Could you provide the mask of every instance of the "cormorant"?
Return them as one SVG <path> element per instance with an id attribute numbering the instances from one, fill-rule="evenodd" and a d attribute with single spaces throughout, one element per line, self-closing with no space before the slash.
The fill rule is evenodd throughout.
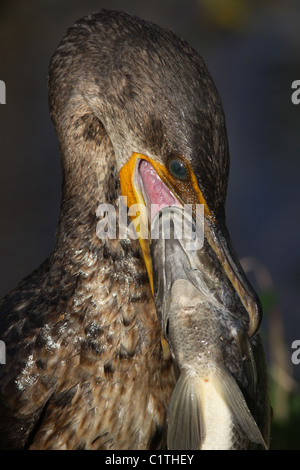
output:
<path id="1" fill-rule="evenodd" d="M 77 21 L 68 31 L 52 57 L 49 72 L 49 108 L 60 143 L 63 174 L 63 194 L 55 247 L 48 259 L 0 302 L 0 338 L 6 345 L 6 365 L 0 365 L 0 442 L 3 449 L 156 449 L 166 447 L 167 409 L 176 380 L 169 348 L 162 336 L 151 288 L 153 284 L 151 256 L 148 240 L 130 238 L 100 239 L 96 232 L 99 204 L 111 204 L 121 211 L 120 195 L 126 196 L 128 207 L 138 202 L 133 177 L 140 161 L 150 163 L 154 186 L 160 180 L 168 191 L 169 200 L 193 205 L 204 204 L 205 243 L 215 264 L 224 274 L 224 296 L 229 281 L 243 319 L 247 326 L 252 351 L 243 351 L 245 363 L 244 395 L 267 444 L 269 439 L 269 406 L 263 350 L 257 333 L 261 317 L 259 300 L 247 280 L 235 254 L 226 228 L 224 207 L 229 169 L 229 155 L 225 120 L 219 95 L 201 56 L 186 42 L 171 32 L 127 13 L 103 10 Z M 248 374 L 247 362 L 252 372 Z"/>

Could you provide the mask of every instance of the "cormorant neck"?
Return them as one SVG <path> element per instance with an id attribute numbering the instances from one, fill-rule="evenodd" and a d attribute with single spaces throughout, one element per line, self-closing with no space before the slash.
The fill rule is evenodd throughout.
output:
<path id="1" fill-rule="evenodd" d="M 109 138 L 101 122 L 84 102 L 77 103 L 76 107 L 74 101 L 56 127 L 61 149 L 63 177 L 61 210 L 57 232 L 56 246 L 54 252 L 54 257 L 67 256 L 71 263 L 74 256 L 81 250 L 94 252 L 98 250 L 101 243 L 96 234 L 97 219 L 96 212 L 98 206 L 102 203 L 116 204 L 120 193 L 119 186 L 119 176 L 116 169 L 116 160 L 113 148 Z"/>

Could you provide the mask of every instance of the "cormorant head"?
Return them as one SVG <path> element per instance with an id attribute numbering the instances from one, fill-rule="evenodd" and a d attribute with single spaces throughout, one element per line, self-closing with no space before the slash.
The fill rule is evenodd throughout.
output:
<path id="1" fill-rule="evenodd" d="M 261 316 L 261 309 L 257 296 L 246 278 L 233 249 L 225 223 L 225 201 L 229 169 L 229 157 L 225 119 L 219 94 L 201 56 L 186 42 L 180 39 L 173 33 L 129 14 L 103 11 L 78 21 L 68 32 L 52 59 L 49 76 L 49 97 L 51 114 L 58 133 L 64 132 L 73 109 L 80 107 L 86 109 L 100 120 L 114 148 L 120 179 L 122 195 L 127 197 L 128 208 L 137 203 L 145 204 L 147 209 L 144 223 L 149 231 L 151 224 L 151 205 L 157 204 L 162 208 L 166 206 L 191 204 L 194 216 L 197 204 L 204 206 L 204 247 L 211 252 L 223 274 L 225 280 L 230 282 L 248 314 L 248 330 L 250 337 L 257 331 Z M 153 288 L 153 271 L 149 240 L 139 236 L 150 281 Z"/>

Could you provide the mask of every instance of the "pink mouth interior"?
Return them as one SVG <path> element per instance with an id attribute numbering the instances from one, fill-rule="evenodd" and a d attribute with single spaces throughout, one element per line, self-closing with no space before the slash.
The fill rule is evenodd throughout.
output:
<path id="1" fill-rule="evenodd" d="M 142 181 L 144 196 L 146 199 L 147 208 L 151 215 L 151 221 L 159 211 L 165 207 L 171 206 L 175 206 L 182 207 L 180 203 L 162 181 L 156 172 L 151 164 L 145 160 L 141 160 L 138 170 Z"/>

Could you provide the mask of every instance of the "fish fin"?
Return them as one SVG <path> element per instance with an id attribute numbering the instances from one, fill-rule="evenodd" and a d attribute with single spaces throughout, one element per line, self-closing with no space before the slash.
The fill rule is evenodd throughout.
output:
<path id="1" fill-rule="evenodd" d="M 194 375 L 184 371 L 180 376 L 177 382 L 171 398 L 168 417 L 168 432 L 167 439 L 168 449 L 173 450 L 199 450 L 205 435 L 203 416 L 201 402 L 201 381 L 197 379 Z"/>
<path id="2" fill-rule="evenodd" d="M 214 374 L 215 382 L 215 386 L 219 393 L 223 398 L 231 412 L 237 423 L 247 436 L 250 441 L 260 444 L 267 450 L 267 446 L 256 422 L 249 409 L 245 399 L 238 385 L 235 380 L 225 368 L 217 368 Z"/>

